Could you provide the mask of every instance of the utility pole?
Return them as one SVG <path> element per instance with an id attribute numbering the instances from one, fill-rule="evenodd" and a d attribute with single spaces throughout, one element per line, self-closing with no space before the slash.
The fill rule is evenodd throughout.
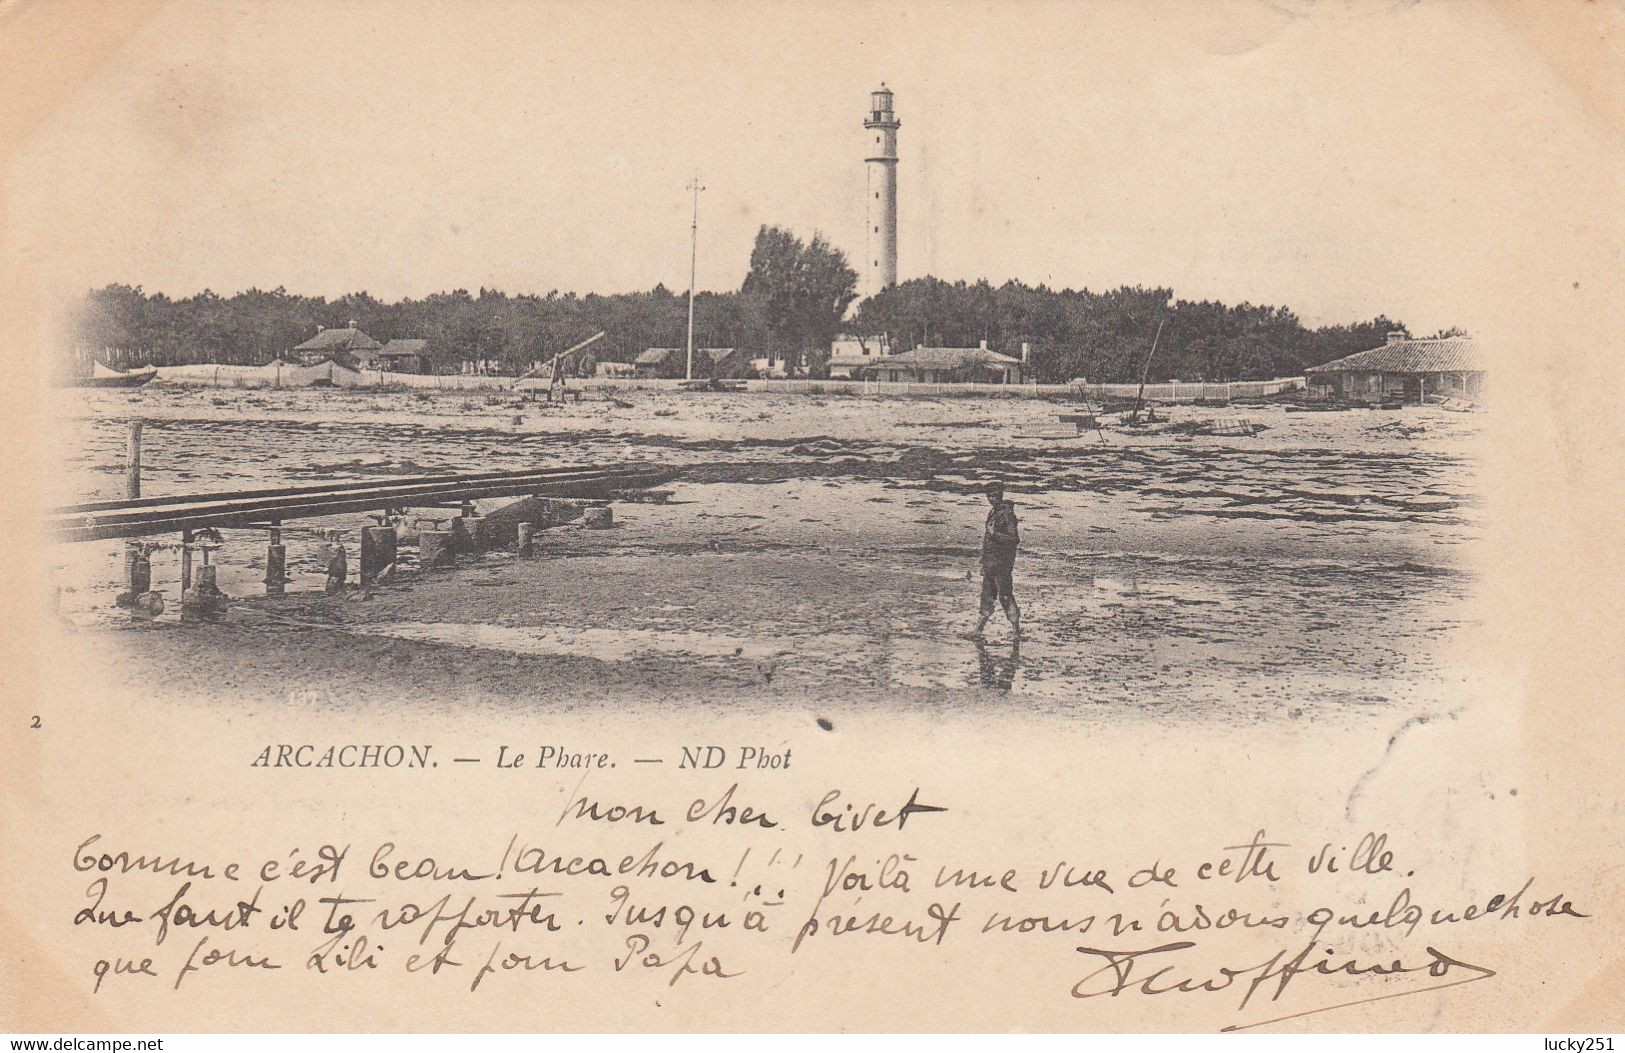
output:
<path id="1" fill-rule="evenodd" d="M 698 195 L 704 188 L 696 174 L 687 188 L 693 192 L 693 219 L 691 229 L 691 275 L 688 299 L 687 354 L 685 379 L 693 380 L 694 326 L 694 305 L 697 264 L 697 235 Z"/>

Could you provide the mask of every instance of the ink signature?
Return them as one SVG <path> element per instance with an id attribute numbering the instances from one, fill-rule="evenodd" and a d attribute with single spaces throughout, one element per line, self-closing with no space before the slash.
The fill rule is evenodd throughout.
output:
<path id="1" fill-rule="evenodd" d="M 1232 1032 L 1382 1000 L 1440 990 L 1493 977 L 1496 971 L 1459 960 L 1431 946 L 1426 947 L 1427 960 L 1367 962 L 1339 955 L 1312 940 L 1295 954 L 1283 948 L 1258 964 L 1239 968 L 1220 966 L 1210 971 L 1181 969 L 1178 964 L 1166 964 L 1168 958 L 1197 945 L 1192 941 L 1180 941 L 1137 950 L 1116 950 L 1078 946 L 1078 953 L 1102 959 L 1104 964 L 1078 981 L 1071 990 L 1074 998 L 1085 999 L 1106 996 L 1210 993 L 1236 989 L 1241 995 L 1237 1010 L 1244 1010 L 1262 989 L 1275 1004 L 1298 977 L 1350 977 L 1422 974 L 1444 982 L 1381 994 L 1248 1023 L 1225 1026 L 1221 1031 Z"/>

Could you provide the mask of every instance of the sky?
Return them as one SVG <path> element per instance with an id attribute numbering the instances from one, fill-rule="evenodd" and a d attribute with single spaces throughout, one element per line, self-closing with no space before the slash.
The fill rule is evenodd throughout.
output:
<path id="1" fill-rule="evenodd" d="M 1487 6 L 1449 0 L 923 4 L 563 3 L 168 3 L 134 19 L 5 159 L 5 237 L 48 287 L 63 296 L 114 281 L 179 295 L 260 287 L 331 296 L 362 289 L 386 300 L 455 288 L 595 292 L 688 288 L 690 177 L 701 176 L 698 287 L 737 289 L 761 223 L 823 233 L 859 265 L 863 252 L 867 93 L 885 80 L 900 116 L 899 275 L 1096 288 L 1162 283 L 1184 298 L 1290 305 L 1311 325 L 1398 316 L 1416 332 L 1474 323 L 1486 303 L 1485 268 L 1507 236 L 1580 221 L 1586 210 L 1559 196 L 1578 157 L 1610 155 L 1604 118 L 1554 121 L 1574 90 Z"/>

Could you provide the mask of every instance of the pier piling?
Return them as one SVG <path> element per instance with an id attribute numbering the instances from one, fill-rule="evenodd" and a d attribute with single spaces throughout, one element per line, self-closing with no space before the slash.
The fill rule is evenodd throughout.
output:
<path id="1" fill-rule="evenodd" d="M 445 530 L 422 530 L 419 534 L 419 561 L 422 568 L 451 566 L 456 561 L 452 544 L 452 532 Z"/>
<path id="2" fill-rule="evenodd" d="M 266 552 L 265 592 L 268 597 L 277 597 L 285 595 L 286 575 L 286 549 L 282 542 L 280 523 L 270 526 L 268 545 Z"/>
<path id="3" fill-rule="evenodd" d="M 360 560 L 360 581 L 364 588 L 376 583 L 380 575 L 395 564 L 397 549 L 397 534 L 394 527 L 384 526 L 367 526 L 362 529 Z"/>
<path id="4" fill-rule="evenodd" d="M 348 560 L 346 546 L 341 541 L 333 541 L 329 550 L 327 560 L 327 575 L 325 590 L 329 594 L 341 592 L 347 583 L 348 573 Z"/>
<path id="5" fill-rule="evenodd" d="M 478 541 L 482 517 L 470 512 L 467 512 L 451 521 L 450 546 L 454 554 L 459 556 L 471 554 L 477 551 L 479 547 Z"/>
<path id="6" fill-rule="evenodd" d="M 126 591 L 118 595 L 115 600 L 117 606 L 135 608 L 140 597 L 151 590 L 151 562 L 143 544 L 135 541 L 126 542 L 125 551 Z"/>
<path id="7" fill-rule="evenodd" d="M 138 419 L 130 422 L 128 433 L 126 468 L 126 498 L 133 500 L 140 499 L 141 453 L 143 421 Z M 142 558 L 142 551 L 138 542 L 126 542 L 124 557 L 126 593 L 132 607 L 136 597 L 150 589 L 150 562 L 146 567 L 146 578 L 138 583 L 138 563 Z"/>
<path id="8" fill-rule="evenodd" d="M 193 569 L 192 556 L 193 534 L 191 529 L 182 530 L 182 538 L 180 560 L 181 589 L 183 596 L 187 590 L 191 589 L 193 581 Z"/>
<path id="9" fill-rule="evenodd" d="M 141 495 L 141 458 L 143 421 L 138 419 L 130 422 L 128 436 L 126 474 L 126 497 L 132 500 L 139 499 Z"/>
<path id="10" fill-rule="evenodd" d="M 227 606 L 227 598 L 217 587 L 217 567 L 208 563 L 205 552 L 205 564 L 198 569 L 196 585 L 183 592 L 181 612 L 183 621 L 212 618 L 222 613 Z"/>

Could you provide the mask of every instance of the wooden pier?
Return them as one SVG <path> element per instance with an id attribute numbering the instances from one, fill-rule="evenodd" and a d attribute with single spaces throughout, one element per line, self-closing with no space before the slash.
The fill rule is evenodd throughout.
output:
<path id="1" fill-rule="evenodd" d="M 582 466 L 400 476 L 195 494 L 143 497 L 141 490 L 142 421 L 130 422 L 125 498 L 57 507 L 47 514 L 47 533 L 57 543 L 123 540 L 125 590 L 116 601 L 138 618 L 154 619 L 165 609 L 162 597 L 151 589 L 151 552 L 166 545 L 143 540 L 158 535 L 179 533 L 182 617 L 218 615 L 229 599 L 217 587 L 216 568 L 209 563 L 210 552 L 220 546 L 222 529 L 267 530 L 265 590 L 268 596 L 282 596 L 287 579 L 283 529 L 294 520 L 372 513 L 378 524 L 362 528 L 360 543 L 360 583 L 364 589 L 391 573 L 396 562 L 397 528 L 413 511 L 456 509 L 451 530 L 417 530 L 420 563 L 425 567 L 449 565 L 459 551 L 476 550 L 492 538 L 478 529 L 486 521 L 476 514 L 475 500 L 506 497 L 602 502 L 659 486 L 679 474 L 672 468 L 654 465 Z M 346 589 L 350 566 L 342 530 L 315 530 L 325 540 L 322 555 L 329 593 Z M 508 520 L 521 554 L 534 547 L 534 518 L 523 532 L 510 513 Z M 614 522 L 608 506 L 588 517 L 588 526 L 606 527 Z M 203 564 L 194 581 L 193 551 L 202 550 Z M 539 512 L 525 507 L 524 515 L 548 517 L 545 501 Z"/>
<path id="2" fill-rule="evenodd" d="M 261 529 L 280 527 L 288 521 L 349 513 L 400 512 L 415 508 L 466 508 L 476 499 L 509 496 L 540 496 L 605 500 L 619 492 L 649 489 L 672 479 L 677 472 L 661 467 L 635 465 L 604 469 L 583 466 L 464 474 L 425 475 L 169 497 L 153 497 L 94 502 L 56 508 L 48 514 L 48 532 L 55 541 L 72 542 L 136 538 L 175 532 L 187 533 L 205 528 Z"/>

